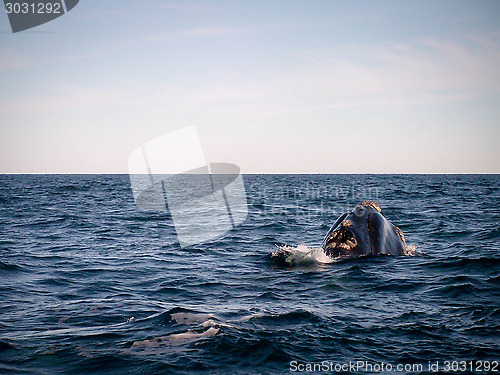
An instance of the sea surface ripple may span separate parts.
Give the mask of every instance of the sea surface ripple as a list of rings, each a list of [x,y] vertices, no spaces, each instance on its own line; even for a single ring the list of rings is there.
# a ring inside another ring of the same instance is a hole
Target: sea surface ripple
[[[167,212],[147,212],[136,209],[127,175],[0,175],[0,373],[24,374],[85,373],[101,374],[130,373],[291,374],[290,362],[305,363],[364,361],[372,363],[409,364],[433,361],[491,361],[500,359],[500,175],[244,175],[249,214],[245,222],[214,241],[182,249],[178,244],[173,223]],[[412,256],[384,256],[329,263],[311,259],[286,268],[272,261],[271,253],[279,246],[314,250],[337,217],[367,198],[379,202],[386,217],[401,228],[413,250]]]

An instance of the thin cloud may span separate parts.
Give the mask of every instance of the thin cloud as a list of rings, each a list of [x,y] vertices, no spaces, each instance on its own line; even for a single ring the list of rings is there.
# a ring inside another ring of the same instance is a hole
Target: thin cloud
[[[303,64],[283,72],[276,72],[273,86],[282,88],[275,95],[298,103],[306,110],[317,108],[370,107],[398,108],[425,106],[457,102],[495,94],[500,91],[500,39],[482,37],[481,40],[466,38],[456,41],[433,39],[427,39],[408,44],[387,43],[376,45],[361,45],[345,46],[332,51],[300,51],[293,53]]]
[[[64,108],[97,108],[125,104],[133,108],[160,111],[168,104],[167,111],[179,112],[193,108],[215,108],[238,113],[245,118],[328,111],[338,109],[383,109],[390,110],[436,106],[463,102],[495,94],[500,91],[500,42],[492,38],[482,39],[479,43],[465,38],[459,41],[428,39],[408,44],[387,43],[378,45],[345,46],[334,51],[295,51],[293,62],[301,61],[285,69],[269,69],[260,79],[250,78],[235,71],[221,70],[208,80],[204,77],[193,77],[187,84],[167,85],[150,82],[127,82],[127,88],[88,87],[83,85],[58,84],[39,97],[1,103],[0,114],[12,114],[27,110],[26,105],[34,112],[47,112],[56,107],[52,103],[65,103]],[[234,31],[233,29],[187,29],[179,35],[220,35]]]
[[[198,12],[207,9],[199,4],[190,3],[186,2],[158,2],[144,5],[149,9],[164,9],[177,10],[194,12]]]
[[[132,92],[126,90],[122,88],[97,87],[78,85],[62,82],[52,84],[50,88],[41,95],[26,97],[17,97],[0,103],[0,115],[16,115],[28,113],[35,114],[73,110],[112,107],[121,105],[132,98]]]
[[[231,36],[245,32],[247,29],[240,27],[226,27],[211,26],[207,27],[199,28],[194,28],[154,35],[150,35],[147,39],[152,40],[167,40],[183,38],[196,37],[220,37]]]
[[[77,53],[65,55],[51,56],[43,58],[35,58],[18,52],[12,49],[0,48],[0,73],[16,70],[29,69],[36,67],[75,61],[99,56],[102,54],[97,52],[83,53]]]
[[[30,60],[32,60],[16,51],[6,48],[0,48],[0,72],[8,71],[10,70],[21,69],[30,66]]]

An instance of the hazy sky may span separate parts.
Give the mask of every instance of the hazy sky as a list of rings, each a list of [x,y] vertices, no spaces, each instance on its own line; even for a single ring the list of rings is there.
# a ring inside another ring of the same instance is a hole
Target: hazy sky
[[[34,29],[12,34],[4,8],[0,14],[0,173],[127,173],[128,154],[143,143],[181,127],[196,125],[207,161],[235,163],[246,173],[500,173],[500,1],[199,1],[170,1],[80,0],[79,5],[66,15]]]

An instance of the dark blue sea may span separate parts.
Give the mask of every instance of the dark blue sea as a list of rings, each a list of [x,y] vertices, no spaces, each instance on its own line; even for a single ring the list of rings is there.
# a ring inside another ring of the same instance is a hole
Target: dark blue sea
[[[0,374],[251,374],[334,373],[394,373],[415,374],[440,373],[494,373],[500,369],[500,175],[243,175],[249,211],[244,222],[217,238],[201,244],[181,248],[170,213],[142,211],[136,207],[128,175],[0,175]],[[410,250],[405,256],[380,256],[325,263],[311,255],[337,217],[367,198],[379,202],[385,217],[402,229]],[[289,266],[274,262],[271,253],[283,246],[305,256]]]

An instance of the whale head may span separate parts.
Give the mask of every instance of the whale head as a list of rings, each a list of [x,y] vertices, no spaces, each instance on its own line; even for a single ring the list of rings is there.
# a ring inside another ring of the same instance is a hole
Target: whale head
[[[351,212],[343,214],[335,223],[327,234],[323,242],[322,247],[327,255],[332,258],[347,258],[380,254],[398,255],[402,254],[406,243],[403,234],[400,229],[388,221],[381,213],[381,208],[379,204],[373,201],[364,201],[357,205]]]

